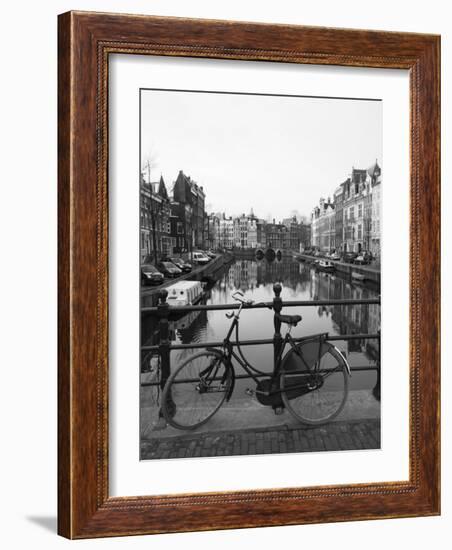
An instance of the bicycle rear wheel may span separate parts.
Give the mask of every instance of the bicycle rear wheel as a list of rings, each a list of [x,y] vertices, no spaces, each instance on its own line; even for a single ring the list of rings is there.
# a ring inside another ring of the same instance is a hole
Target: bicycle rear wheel
[[[174,427],[183,430],[192,430],[207,422],[219,409],[229,393],[232,382],[232,370],[225,362],[222,353],[213,351],[197,353],[190,357],[173,372],[166,382],[162,397],[162,412],[168,423]]]
[[[345,360],[340,352],[331,344],[322,340],[308,340],[297,345],[295,349],[290,350],[284,358],[281,367],[280,382],[283,402],[292,415],[303,423],[311,425],[321,425],[335,418],[342,410],[347,400],[348,392],[349,376]]]

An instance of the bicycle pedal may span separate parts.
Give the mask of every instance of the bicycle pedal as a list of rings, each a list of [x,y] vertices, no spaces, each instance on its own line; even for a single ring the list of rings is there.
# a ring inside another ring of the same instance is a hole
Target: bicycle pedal
[[[255,395],[255,391],[249,388],[246,388],[245,393],[250,396],[254,396]]]

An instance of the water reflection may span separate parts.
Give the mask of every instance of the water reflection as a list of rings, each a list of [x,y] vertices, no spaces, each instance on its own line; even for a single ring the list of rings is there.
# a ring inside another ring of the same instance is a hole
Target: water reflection
[[[282,300],[296,300],[362,299],[379,297],[379,289],[368,285],[355,284],[340,276],[316,271],[308,265],[291,260],[269,262],[265,259],[259,261],[239,259],[224,268],[215,284],[204,297],[204,304],[224,304],[233,302],[232,295],[236,290],[241,290],[247,298],[257,301],[271,301],[273,297],[273,284],[278,281],[283,285]],[[291,333],[295,337],[322,332],[338,335],[376,333],[380,327],[380,307],[376,305],[335,305],[317,307],[287,308],[282,312],[302,314],[303,320]],[[175,343],[187,344],[197,342],[223,341],[230,323],[223,311],[194,312],[170,322],[170,338]],[[273,313],[269,310],[245,310],[241,315],[240,340],[250,339],[271,338],[273,334]],[[371,362],[377,359],[377,342],[373,340],[359,339],[360,340],[339,341],[338,346],[363,364],[363,358]],[[245,349],[248,359],[261,369],[272,370],[272,346],[250,346]],[[142,343],[146,345],[157,344],[159,340],[158,323],[153,317],[142,321]],[[193,350],[172,351],[171,364],[176,364]],[[360,378],[371,385],[375,375],[367,373]]]

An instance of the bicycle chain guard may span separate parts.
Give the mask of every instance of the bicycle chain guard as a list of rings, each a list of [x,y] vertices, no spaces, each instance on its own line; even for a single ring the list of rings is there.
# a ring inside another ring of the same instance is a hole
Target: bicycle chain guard
[[[276,407],[280,407],[284,406],[283,401],[282,403],[281,393],[278,391],[277,382],[270,379],[263,379],[258,382],[256,387],[255,394],[257,399],[262,405]]]

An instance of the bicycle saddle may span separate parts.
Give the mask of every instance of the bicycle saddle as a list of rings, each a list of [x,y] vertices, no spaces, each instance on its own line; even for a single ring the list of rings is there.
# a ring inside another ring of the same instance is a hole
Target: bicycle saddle
[[[299,315],[284,315],[276,313],[276,318],[281,321],[281,322],[289,325],[296,326],[302,319],[303,318]]]

